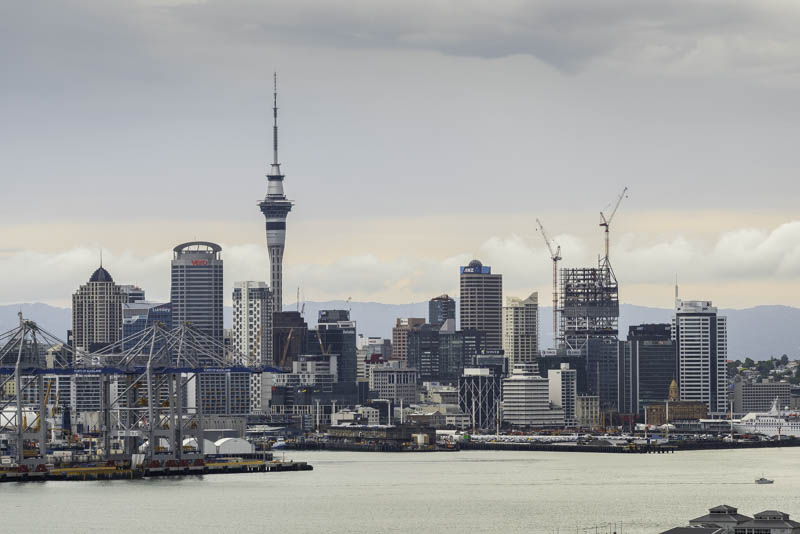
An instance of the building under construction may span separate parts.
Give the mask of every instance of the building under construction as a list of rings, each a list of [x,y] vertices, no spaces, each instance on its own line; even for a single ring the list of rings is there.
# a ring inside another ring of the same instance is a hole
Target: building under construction
[[[617,375],[616,371],[618,336],[619,302],[617,280],[608,262],[603,259],[596,268],[561,268],[560,273],[560,301],[559,342],[568,355],[582,356],[585,365],[586,393],[599,396],[602,405],[606,408],[613,409],[617,399]]]

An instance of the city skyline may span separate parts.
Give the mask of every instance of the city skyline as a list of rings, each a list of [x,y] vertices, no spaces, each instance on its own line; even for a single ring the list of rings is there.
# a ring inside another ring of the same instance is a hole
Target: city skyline
[[[3,209],[0,214],[0,494],[10,513],[0,522],[9,532],[187,530],[194,532],[355,532],[416,531],[642,533],[704,532],[798,534],[796,452],[800,442],[800,238],[797,126],[800,122],[800,3],[770,1],[431,0],[49,0],[0,4]]]
[[[11,187],[0,225],[5,238],[0,257],[2,303],[37,301],[63,305],[102,247],[118,279],[146,286],[154,298],[166,300],[169,280],[161,267],[175,243],[204,238],[223,245],[228,261],[225,294],[228,304],[234,280],[264,280],[263,230],[251,205],[263,197],[263,177],[269,161],[272,71],[282,77],[282,155],[291,177],[291,197],[303,202],[292,214],[291,251],[284,264],[286,302],[300,285],[307,300],[354,299],[397,303],[421,301],[456,288],[454,269],[476,257],[505,275],[507,294],[549,293],[549,257],[534,227],[539,216],[563,248],[564,266],[591,265],[603,247],[598,215],[624,184],[632,187],[613,228],[614,269],[622,283],[622,302],[667,307],[676,273],[688,298],[710,298],[724,308],[800,302],[800,226],[791,201],[797,192],[792,134],[798,109],[793,94],[800,81],[787,64],[800,45],[785,23],[800,17],[798,10],[745,2],[719,20],[712,9],[693,10],[687,27],[671,8],[624,3],[601,15],[589,4],[495,7],[494,26],[481,5],[466,6],[443,41],[406,7],[393,6],[374,20],[387,31],[383,37],[345,38],[321,31],[300,45],[283,31],[262,31],[296,24],[308,31],[308,20],[283,3],[226,10],[226,22],[207,31],[219,3],[154,2],[124,6],[82,1],[70,9],[51,7],[61,24],[48,28],[25,6],[10,6],[8,19],[21,22],[2,34],[0,45],[24,44],[25,61],[12,61],[3,105],[10,127],[2,135]],[[372,8],[356,2],[336,19],[353,29]],[[609,29],[581,38],[585,15],[603,16]],[[491,38],[505,23],[517,37],[498,50]],[[63,69],[60,53],[84,57],[85,64],[67,63],[75,75],[54,79]],[[121,70],[104,52],[110,48],[133,67]],[[101,18],[107,31],[98,35],[80,30]],[[747,47],[767,35],[784,47]],[[218,62],[194,59],[188,52],[208,53],[211,45]],[[434,2],[424,12],[438,21],[446,11]],[[475,194],[490,169],[493,186]],[[30,127],[42,120],[51,126],[47,133]],[[254,21],[249,34],[236,31],[247,20]],[[34,43],[61,43],[61,52]],[[319,228],[336,228],[335,239]],[[69,204],[69,220],[59,214]],[[541,30],[533,40],[527,30]]]

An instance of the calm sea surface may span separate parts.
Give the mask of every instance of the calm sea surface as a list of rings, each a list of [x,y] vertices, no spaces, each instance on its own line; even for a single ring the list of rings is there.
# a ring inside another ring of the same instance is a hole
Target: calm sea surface
[[[654,455],[471,451],[467,452],[411,453],[290,452],[285,457],[310,462],[316,470],[309,472],[238,474],[172,479],[99,482],[55,482],[0,485],[0,532],[104,532],[144,534],[153,532],[236,533],[260,532],[329,533],[370,532],[596,532],[610,532],[608,525],[624,533],[656,533],[687,522],[713,506],[724,503],[739,507],[747,515],[766,509],[779,509],[800,520],[800,448],[776,450],[704,451]],[[763,473],[776,481],[774,485],[757,485],[752,481]]]

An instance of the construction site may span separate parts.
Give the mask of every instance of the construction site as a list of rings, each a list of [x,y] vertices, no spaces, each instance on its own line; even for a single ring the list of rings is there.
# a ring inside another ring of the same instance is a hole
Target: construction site
[[[277,368],[252,365],[248,358],[185,324],[169,331],[158,323],[93,353],[74,348],[19,314],[19,326],[0,335],[0,480],[127,478],[152,476],[311,469],[306,463],[273,461],[271,454],[258,451],[245,439],[230,437],[209,441],[206,426],[213,414],[229,415],[238,396],[254,374],[279,373]],[[96,400],[96,410],[74,411],[66,400],[66,396]]]
[[[549,250],[553,264],[553,331],[554,349],[545,354],[580,361],[579,373],[584,375],[578,380],[585,384],[587,393],[598,396],[603,408],[614,408],[617,398],[617,365],[619,306],[619,294],[617,280],[610,262],[610,226],[622,201],[626,196],[629,188],[625,187],[619,195],[608,214],[600,211],[600,225],[604,231],[604,255],[599,257],[596,267],[558,268],[558,262],[562,260],[561,248],[548,237],[541,222],[537,218],[537,223]]]

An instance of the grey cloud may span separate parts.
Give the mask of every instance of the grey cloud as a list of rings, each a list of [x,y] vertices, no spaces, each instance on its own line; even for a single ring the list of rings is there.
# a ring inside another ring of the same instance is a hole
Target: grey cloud
[[[234,39],[280,41],[343,47],[425,49],[447,54],[491,58],[528,54],[563,71],[575,70],[600,57],[644,61],[678,61],[710,49],[707,53],[722,51],[725,61],[731,64],[749,59],[781,62],[787,58],[787,50],[797,51],[799,43],[792,21],[797,21],[800,12],[794,4],[749,0],[744,2],[694,1],[655,2],[634,0],[597,2],[588,0],[564,2],[475,1],[415,0],[403,2],[377,2],[362,0],[335,2],[321,0],[256,2],[252,0],[211,0],[174,6],[171,10],[176,18],[214,32],[221,32]]]

